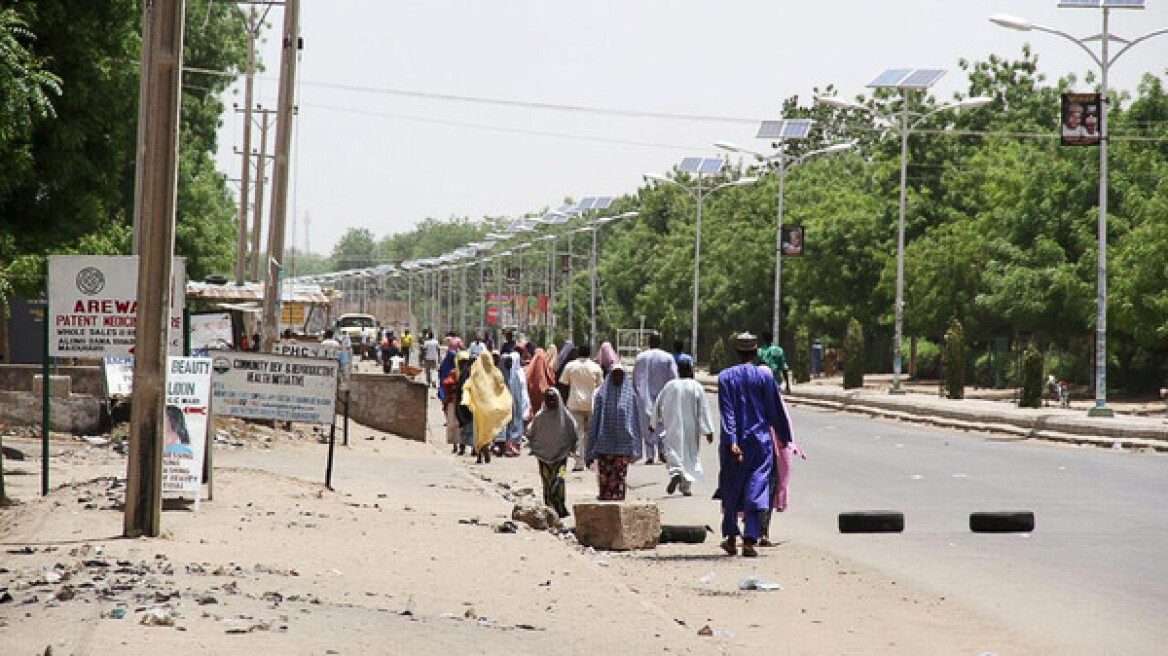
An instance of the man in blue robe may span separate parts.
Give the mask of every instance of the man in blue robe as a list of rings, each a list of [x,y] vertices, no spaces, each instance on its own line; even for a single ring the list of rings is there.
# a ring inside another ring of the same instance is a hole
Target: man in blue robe
[[[758,339],[749,333],[742,333],[737,337],[736,346],[740,364],[722,371],[718,376],[721,425],[719,456],[720,465],[719,486],[714,498],[721,499],[723,514],[722,531],[724,538],[721,547],[730,555],[737,555],[737,536],[743,536],[742,556],[752,557],[757,555],[755,547],[760,535],[760,513],[770,508],[768,481],[774,461],[771,433],[772,428],[780,444],[785,445],[792,440],[791,429],[780,399],[779,386],[772,374],[753,364],[758,345]],[[744,528],[739,531],[738,513],[743,514]]]

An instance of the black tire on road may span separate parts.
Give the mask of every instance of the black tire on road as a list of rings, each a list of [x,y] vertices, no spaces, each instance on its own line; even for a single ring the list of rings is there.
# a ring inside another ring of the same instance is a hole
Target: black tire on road
[[[838,517],[839,533],[898,533],[903,532],[905,524],[903,513],[894,511],[861,511],[840,513]]]
[[[969,526],[971,531],[977,533],[998,533],[1021,532],[1033,532],[1035,525],[1035,517],[1033,512],[1027,511],[1011,511],[1007,512],[974,512],[969,515]]]
[[[683,543],[696,544],[705,542],[707,531],[707,527],[700,525],[662,525],[659,543]]]

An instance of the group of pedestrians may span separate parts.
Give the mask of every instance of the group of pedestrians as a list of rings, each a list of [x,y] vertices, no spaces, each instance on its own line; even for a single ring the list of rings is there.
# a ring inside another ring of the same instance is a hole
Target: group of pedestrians
[[[625,500],[629,466],[643,459],[644,465],[666,465],[666,494],[692,495],[694,483],[706,480],[699,457],[701,439],[714,443],[715,423],[703,386],[695,379],[694,360],[676,345],[672,354],[662,350],[660,336],[650,335],[649,348],[638,355],[630,373],[607,341],[594,358],[589,347],[571,342],[539,348],[508,333],[496,352],[478,335],[465,347],[460,337],[448,334],[445,355],[438,368],[439,392],[446,417],[446,438],[454,454],[475,456],[478,463],[489,463],[492,456],[517,457],[525,440],[539,463],[544,500],[560,517],[568,516],[565,481],[568,471],[596,470],[598,500]],[[792,428],[782,399],[779,378],[787,373],[782,351],[766,337],[760,350],[757,337],[743,332],[734,344],[740,363],[719,373],[719,471],[715,496],[722,503],[722,548],[728,553],[746,556],[757,555],[756,547],[768,545],[771,508],[785,509],[785,472],[792,454]]]

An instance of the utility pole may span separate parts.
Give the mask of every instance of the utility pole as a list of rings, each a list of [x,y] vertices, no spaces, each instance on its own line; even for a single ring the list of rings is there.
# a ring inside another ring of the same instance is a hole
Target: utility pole
[[[284,7],[284,24],[277,123],[276,154],[273,171],[272,207],[267,254],[267,271],[264,303],[262,348],[266,353],[278,339],[280,312],[280,284],[283,265],[286,218],[287,214],[291,141],[295,96],[295,82],[299,41],[299,0],[286,0]]]
[[[139,249],[134,377],[135,385],[128,458],[124,522],[124,537],[158,536],[160,532],[167,340],[170,317],[171,281],[177,201],[179,132],[185,0],[154,0],[144,5],[141,65],[140,119],[145,118],[145,126],[139,128],[139,165],[136,171],[135,228]]]
[[[266,172],[266,164],[269,157],[267,153],[268,133],[271,117],[274,111],[259,108],[255,111],[261,115],[261,138],[260,151],[257,156],[256,169],[257,173],[256,182],[256,190],[252,228],[251,263],[251,280],[256,282],[260,281],[260,261],[263,250],[261,232],[264,207]]]
[[[245,80],[245,96],[244,117],[240,202],[238,217],[239,224],[238,228],[237,255],[235,270],[235,282],[237,286],[243,286],[246,270],[247,242],[248,228],[247,221],[250,202],[250,172],[252,113],[254,92],[255,44],[259,29],[257,21],[256,9],[251,7],[247,28],[248,41],[247,54],[247,66]]]

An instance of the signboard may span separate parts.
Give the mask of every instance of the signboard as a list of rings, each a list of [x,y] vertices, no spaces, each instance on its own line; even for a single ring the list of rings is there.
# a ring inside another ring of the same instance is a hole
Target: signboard
[[[302,342],[290,340],[284,340],[273,344],[273,353],[280,355],[329,360],[339,363],[339,390],[348,390],[351,376],[352,358],[350,352],[346,349],[317,342]]]
[[[132,395],[133,383],[133,370],[134,360],[133,356],[121,357],[108,356],[103,358],[103,380],[106,399],[128,398]]]
[[[244,418],[331,424],[334,418],[338,371],[338,362],[299,357],[233,352],[212,357],[214,411],[216,415]]]
[[[50,357],[83,357],[128,356],[133,354],[136,335],[138,260],[137,256],[80,256],[54,255],[49,258]],[[185,304],[185,261],[177,257],[173,263],[168,351],[176,354],[183,352],[182,317]]]
[[[782,255],[786,257],[796,256],[802,256],[804,253],[804,230],[803,226],[788,226],[784,225],[781,229],[781,247]]]
[[[194,314],[190,316],[190,342],[192,353],[205,353],[210,350],[228,350],[233,348],[233,325],[230,313],[213,313],[209,314]]]
[[[547,306],[547,297],[542,295],[525,295],[486,293],[486,325],[519,326],[524,327],[542,324],[546,316]]]
[[[482,269],[482,281],[487,284],[493,280],[493,269],[489,267],[485,266]]]
[[[506,270],[506,282],[510,284],[519,284],[521,275],[519,267],[508,267]]]
[[[1100,144],[1101,131],[1102,104],[1098,93],[1063,93],[1062,98],[1060,136],[1062,145],[1081,146],[1091,146]]]
[[[571,256],[568,252],[560,255],[560,265],[561,273],[571,273]]]
[[[167,364],[165,420],[165,436],[162,464],[162,493],[192,494],[197,497],[201,486],[211,394],[212,360],[205,358],[169,357]]]

